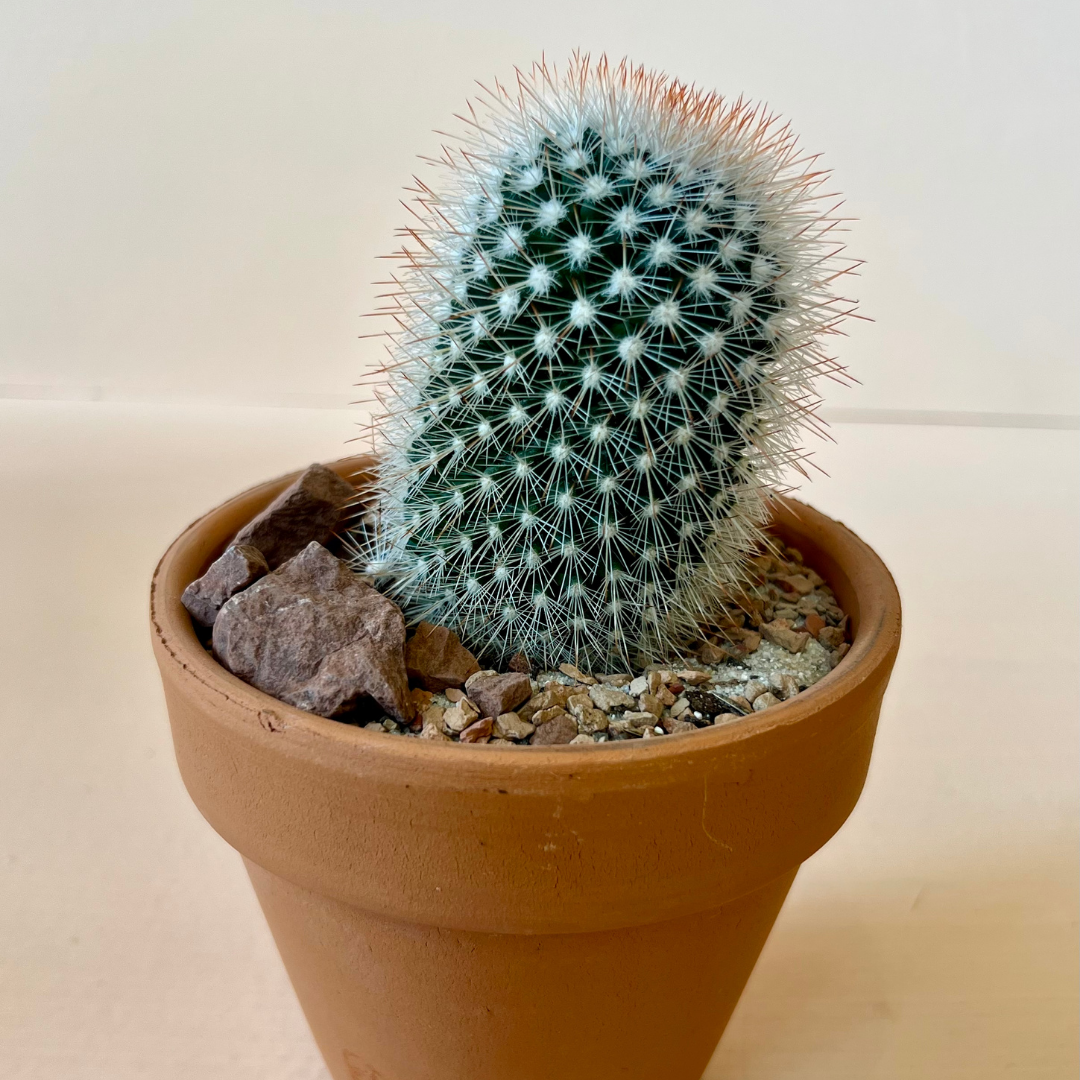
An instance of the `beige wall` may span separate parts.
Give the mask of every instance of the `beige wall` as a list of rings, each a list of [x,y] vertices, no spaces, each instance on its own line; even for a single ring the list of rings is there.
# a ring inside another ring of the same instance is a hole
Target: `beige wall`
[[[357,340],[382,271],[375,257],[393,247],[400,189],[466,97],[473,77],[505,76],[542,52],[560,60],[575,46],[631,57],[728,93],[763,98],[791,119],[808,147],[823,150],[856,217],[851,250],[870,261],[857,290],[875,323],[856,325],[841,354],[864,385],[829,397],[834,407],[1076,413],[1075,319],[1077,150],[1065,115],[1076,94],[1067,69],[1077,37],[1075,6],[1062,0],[818,0],[812,3],[609,0],[350,2],[123,0],[4,0],[0,19],[0,395],[327,404],[350,400],[350,387],[379,346]]]

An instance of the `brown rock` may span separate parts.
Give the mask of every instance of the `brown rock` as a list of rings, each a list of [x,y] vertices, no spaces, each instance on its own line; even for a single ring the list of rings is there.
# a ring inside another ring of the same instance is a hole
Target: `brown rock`
[[[274,569],[304,549],[312,542],[324,544],[331,538],[341,518],[344,507],[355,498],[356,492],[352,485],[322,465],[313,464],[263,511],[236,534],[232,544],[253,545],[263,554],[270,568]]]
[[[464,690],[456,688],[448,688],[444,693],[448,700],[454,703],[460,702],[468,696]]]
[[[812,612],[806,615],[805,622],[805,630],[816,638],[820,631],[826,627],[826,623],[816,612]]]
[[[524,653],[519,651],[510,660],[507,665],[509,671],[528,675],[532,674],[532,666]]]
[[[756,697],[753,703],[753,711],[762,711],[769,707],[780,703],[780,699],[770,692],[766,692]]]
[[[709,642],[705,642],[697,649],[697,655],[703,663],[712,664],[720,664],[731,658],[731,654],[721,646],[715,645]]]
[[[232,596],[246,588],[267,573],[269,568],[266,560],[258,549],[250,545],[232,544],[218,559],[213,562],[204,575],[189,584],[182,594],[181,601],[195,621],[206,627],[212,626],[221,608]]]
[[[591,685],[595,684],[597,680],[591,676],[580,671],[575,665],[568,663],[559,664],[559,671],[580,683]]]
[[[601,683],[618,687],[627,685],[631,679],[630,673],[611,673],[598,675],[597,678]]]
[[[664,705],[662,701],[655,695],[647,693],[640,695],[638,704],[642,713],[646,713],[650,714],[654,717],[658,718],[663,714]]]
[[[650,728],[656,725],[658,718],[655,714],[645,711],[624,713],[622,720],[626,730],[636,734],[641,734],[646,728]],[[616,728],[616,722],[611,723],[612,730]]]
[[[490,717],[484,717],[471,724],[462,731],[459,738],[462,743],[478,743],[486,740],[492,735],[493,721]]]
[[[560,710],[561,714],[538,726],[531,740],[531,745],[549,745],[568,744],[579,734],[576,722],[564,712]]]
[[[413,704],[414,710],[417,714],[421,714],[432,704],[433,696],[430,692],[420,689],[413,689],[410,693],[410,698]]]
[[[537,712],[532,716],[532,720],[535,726],[539,727],[560,717],[568,715],[565,709],[560,706],[553,706]]]
[[[479,707],[481,715],[493,717],[512,711],[530,698],[532,691],[530,678],[524,673],[506,673],[508,674],[477,676],[471,679],[468,690],[470,698]]]
[[[522,706],[516,709],[521,718],[527,720],[532,720],[536,713],[555,707],[564,707],[572,695],[581,688],[550,682],[542,692],[532,697]]]
[[[818,631],[817,637],[820,643],[828,648],[834,649],[839,647],[844,642],[844,634],[842,630],[836,627],[825,626]]]
[[[742,696],[752,704],[757,697],[767,692],[767,687],[763,684],[752,679],[744,688]]]
[[[784,648],[793,653],[799,653],[804,649],[810,638],[810,633],[792,630],[790,621],[785,619],[777,619],[771,622],[762,624],[761,632],[765,639],[773,644]]]
[[[569,745],[578,745],[593,744],[595,740],[589,734],[581,733],[571,739]]]
[[[494,733],[498,738],[519,741],[525,741],[535,731],[535,725],[521,719],[517,712],[508,712],[501,715],[494,720]]]
[[[475,704],[467,698],[463,698],[453,706],[445,710],[443,720],[445,728],[456,733],[462,732],[479,718],[479,711]]]
[[[442,707],[437,705],[430,705],[422,713],[419,718],[421,722],[421,729],[425,730],[430,727],[441,733],[445,733],[444,716],[446,710]]]
[[[711,676],[708,672],[691,669],[686,669],[678,672],[678,678],[684,685],[696,686],[710,682]]]
[[[696,725],[690,722],[678,719],[666,718],[661,721],[661,725],[668,734],[678,734],[697,730]]]
[[[479,665],[473,655],[461,643],[457,634],[445,627],[433,625],[422,621],[406,645],[405,658],[408,677],[428,691],[438,692],[450,688],[460,688],[472,674],[479,670]]]
[[[636,707],[636,701],[631,696],[620,690],[607,686],[596,685],[589,687],[588,694],[595,708],[607,712]]]
[[[292,705],[330,718],[349,710],[363,697],[372,696],[389,714],[408,724],[413,714],[404,664],[404,620],[398,607],[360,579],[321,545],[312,542],[298,555],[224,604],[212,631],[214,654],[226,668],[260,689]]]
[[[814,586],[807,576],[800,574],[793,574],[778,579],[789,587],[793,591],[800,596],[804,596],[813,591]]]
[[[770,682],[777,696],[782,700],[788,700],[795,696],[799,693],[799,685],[794,676],[788,673],[775,674],[770,677]]]

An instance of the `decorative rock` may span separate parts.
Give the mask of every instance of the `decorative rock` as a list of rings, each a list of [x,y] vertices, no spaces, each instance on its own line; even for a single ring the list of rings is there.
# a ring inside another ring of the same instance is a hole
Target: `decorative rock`
[[[752,704],[756,698],[767,691],[767,687],[759,682],[752,680],[746,684],[743,690],[742,696]]]
[[[743,711],[744,715],[752,710],[752,704],[744,697],[740,695],[736,695],[728,698],[728,703]]]
[[[593,744],[594,740],[591,735],[581,733],[571,739],[569,745],[576,745]]]
[[[506,712],[496,718],[494,722],[494,734],[501,739],[508,739],[518,741],[525,741],[535,730],[535,725],[521,719],[517,712]]]
[[[610,723],[605,712],[590,706],[583,708],[574,714],[578,724],[579,731],[590,734],[595,734],[607,730]]]
[[[621,721],[625,729],[640,735],[646,728],[650,728],[656,724],[658,717],[651,712],[643,711],[639,712],[625,712]],[[611,723],[612,730],[616,728],[616,722]]]
[[[612,673],[599,675],[597,677],[600,682],[609,685],[619,687],[628,685],[631,680],[631,675],[628,673]]]
[[[833,661],[831,666],[835,667],[843,658],[850,649],[850,644],[846,642],[842,642],[832,654]]]
[[[413,635],[406,644],[405,659],[408,676],[411,681],[420,683],[424,690],[438,692],[450,688],[461,688],[469,677],[479,670],[479,665],[473,655],[462,645],[458,636],[448,628],[421,621]]]
[[[530,675],[532,672],[532,666],[523,652],[518,652],[512,657],[508,663],[508,671]]]
[[[531,745],[551,745],[568,744],[579,734],[576,722],[564,712],[560,710],[561,714],[539,725],[532,737]]]
[[[657,719],[662,715],[664,708],[664,703],[655,695],[648,693],[642,693],[638,700],[639,707],[642,713],[650,714]]]
[[[570,698],[580,688],[556,683],[549,683],[543,692],[533,696],[522,706],[516,710],[523,720],[532,720],[535,713],[554,707],[564,707]]]
[[[780,703],[780,699],[770,692],[766,692],[756,697],[753,703],[753,707],[754,711],[762,711],[769,707]]]
[[[684,696],[677,699],[669,711],[672,718],[678,718],[689,706],[689,700]]]
[[[827,626],[819,630],[817,637],[820,643],[828,648],[836,649],[844,642],[844,633],[840,628]]]
[[[433,698],[433,694],[425,690],[419,689],[413,689],[410,693],[410,698],[413,704],[415,713],[421,714],[432,705]]]
[[[629,685],[629,694],[636,698],[649,691],[649,680],[647,676],[639,676],[631,681]]]
[[[722,663],[731,658],[729,651],[720,646],[712,644],[711,642],[705,642],[698,648],[697,653],[699,658],[703,663],[712,664],[717,664]]]
[[[465,681],[464,688],[467,696],[473,684],[480,679],[493,677],[499,674],[495,669],[487,669],[485,670],[478,670],[470,675]]]
[[[802,574],[797,574],[780,577],[778,580],[791,587],[792,591],[800,596],[804,596],[813,591],[814,586],[808,577]]]
[[[578,692],[573,695],[567,700],[566,707],[575,718],[579,718],[581,714],[584,710],[593,708],[593,703],[591,698],[588,693],[582,692]]]
[[[443,721],[445,728],[456,733],[462,732],[479,718],[479,711],[474,703],[467,698],[463,698],[456,704],[444,712]]]
[[[655,692],[655,697],[660,701],[661,705],[666,707],[674,704],[675,696],[667,686],[661,685]]]
[[[476,743],[485,741],[492,735],[493,722],[490,717],[484,717],[474,722],[462,731],[459,738],[462,743]]]
[[[431,726],[425,725],[422,730],[419,737],[435,741],[448,742],[454,741],[442,731],[435,727]]]
[[[782,700],[789,700],[799,693],[799,684],[793,675],[786,673],[774,674],[770,676],[770,683],[777,695]]]
[[[606,686],[595,685],[590,687],[588,692],[592,702],[595,707],[607,713],[628,708],[633,708],[636,704],[635,699],[621,690]]]
[[[206,627],[212,626],[221,608],[231,597],[249,586],[268,572],[269,567],[261,552],[253,546],[232,544],[218,559],[213,562],[204,575],[189,584],[182,594],[181,602],[195,621]]]
[[[375,699],[387,713],[407,723],[413,714],[404,662],[405,625],[399,608],[352,572],[321,545],[314,542],[280,568],[234,596],[223,606],[213,627],[213,653],[232,673],[287,703],[330,718],[345,712],[367,695]]]
[[[465,699],[468,696],[464,690],[456,688],[449,688],[443,693],[451,703],[457,703]]]
[[[553,706],[537,712],[532,716],[532,720],[535,726],[539,727],[551,722],[564,716],[568,716],[566,710],[560,706]]]
[[[711,678],[710,673],[693,669],[686,669],[678,672],[677,676],[680,681],[686,685],[694,686],[701,685],[709,682]]]
[[[805,630],[816,638],[820,631],[826,627],[825,621],[816,612],[812,612],[806,615],[805,622]]]
[[[477,676],[470,679],[469,688],[469,695],[479,708],[482,715],[492,717],[512,711],[531,697],[532,685],[529,676],[522,673],[513,673]]]
[[[777,619],[771,622],[761,624],[761,633],[768,642],[784,648],[791,653],[799,653],[804,649],[810,638],[810,634],[804,631],[794,631],[789,620],[785,619]]]
[[[662,726],[668,734],[680,734],[697,730],[696,724],[683,720],[671,718],[666,718],[661,721]]]
[[[715,726],[717,726],[731,722],[741,718],[738,714],[729,712],[718,715],[713,722]]]
[[[333,534],[340,520],[343,508],[355,498],[356,492],[352,485],[322,465],[313,464],[263,511],[239,531],[233,541],[233,545],[253,545],[262,553],[271,569],[275,569],[314,542],[325,544]]]
[[[597,680],[591,676],[585,674],[578,669],[575,665],[568,663],[564,663],[559,666],[559,671],[578,682],[588,685],[596,684]]]
[[[445,733],[444,716],[446,710],[442,707],[437,705],[430,705],[421,715],[422,731],[430,727],[441,733]]]

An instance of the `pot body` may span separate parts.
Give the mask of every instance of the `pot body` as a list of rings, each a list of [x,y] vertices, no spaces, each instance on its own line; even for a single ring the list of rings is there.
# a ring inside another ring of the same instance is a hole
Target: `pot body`
[[[361,730],[290,708],[236,679],[212,660],[196,637],[178,598],[243,525],[291,480],[291,475],[247,492],[195,522],[171,547],[155,574],[151,605],[154,638],[181,775],[200,812],[242,856],[310,1025],[335,1080],[647,1080],[697,1080],[715,1048],[799,866],[841,826],[863,789],[881,700],[899,643],[900,606],[891,577],[874,553],[843,526],[792,500],[777,502],[774,527],[830,582],[855,626],[853,647],[835,671],[797,698],[723,727],[653,740],[568,747],[506,748],[435,743]],[[332,466],[362,486],[372,461],[360,458]]]

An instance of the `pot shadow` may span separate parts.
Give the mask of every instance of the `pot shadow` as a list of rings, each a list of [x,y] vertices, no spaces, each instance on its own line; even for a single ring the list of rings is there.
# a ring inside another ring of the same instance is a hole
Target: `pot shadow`
[[[703,1080],[868,1080],[904,1077],[986,1080],[1021,1074],[1028,1080],[1053,1080],[1077,1075],[1077,863],[1075,838],[1064,838],[1042,853],[1020,846],[1001,852],[969,852],[966,858],[938,861],[914,878],[835,883],[842,879],[820,855],[802,870]]]

